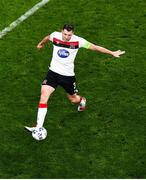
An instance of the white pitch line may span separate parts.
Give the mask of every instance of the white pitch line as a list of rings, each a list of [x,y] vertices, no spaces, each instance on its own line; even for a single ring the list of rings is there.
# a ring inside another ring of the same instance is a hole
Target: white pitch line
[[[9,32],[11,31],[18,25],[25,20],[30,16],[33,14],[39,9],[50,1],[51,0],[42,0],[42,1],[38,3],[30,9],[24,14],[10,24],[9,26],[5,28],[1,31],[0,32],[0,39],[4,36]]]

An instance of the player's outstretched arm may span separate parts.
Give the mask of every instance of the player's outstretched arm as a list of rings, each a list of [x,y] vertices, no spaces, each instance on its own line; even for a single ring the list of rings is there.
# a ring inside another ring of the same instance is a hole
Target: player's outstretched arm
[[[47,36],[40,42],[39,43],[37,46],[38,50],[39,49],[43,48],[45,44],[49,41],[50,37],[51,36]]]
[[[121,57],[119,56],[125,53],[125,51],[118,50],[116,51],[112,51],[100,46],[95,45],[91,43],[88,49],[95,51],[101,52],[102,53],[109,54],[115,57],[119,57],[117,58]]]

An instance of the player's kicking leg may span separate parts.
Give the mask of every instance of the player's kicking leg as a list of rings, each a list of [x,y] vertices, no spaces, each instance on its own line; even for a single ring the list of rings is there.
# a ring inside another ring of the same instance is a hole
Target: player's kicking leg
[[[44,122],[46,114],[47,114],[47,103],[49,98],[54,91],[55,89],[53,87],[46,85],[42,85],[41,92],[40,102],[39,103],[37,117],[37,122],[36,126],[32,127],[25,126],[25,128],[26,130],[31,132],[37,127],[43,127]]]

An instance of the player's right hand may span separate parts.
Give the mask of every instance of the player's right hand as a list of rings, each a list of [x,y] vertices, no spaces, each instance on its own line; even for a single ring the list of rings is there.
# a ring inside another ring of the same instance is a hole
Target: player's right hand
[[[118,57],[119,59],[120,55],[125,54],[125,51],[118,50],[113,52],[112,51],[112,55],[115,57]]]
[[[37,49],[41,49],[43,46],[44,45],[38,44],[37,47]]]

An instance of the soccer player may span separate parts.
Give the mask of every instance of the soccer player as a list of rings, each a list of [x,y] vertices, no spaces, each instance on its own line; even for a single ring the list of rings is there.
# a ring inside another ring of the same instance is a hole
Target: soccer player
[[[44,123],[45,117],[47,113],[47,104],[50,97],[57,87],[59,85],[64,88],[67,94],[68,99],[73,103],[78,105],[78,111],[84,111],[86,106],[86,98],[82,96],[79,95],[76,86],[76,82],[74,68],[74,61],[76,56],[79,49],[80,48],[84,48],[103,53],[111,55],[115,57],[121,57],[119,56],[125,53],[125,52],[120,50],[114,51],[112,51],[100,46],[98,46],[78,36],[74,35],[74,26],[69,24],[65,24],[63,27],[62,32],[54,32],[48,36],[45,37],[37,46],[38,50],[44,47],[44,45],[50,41],[53,43],[53,53],[52,58],[48,72],[45,78],[42,83],[40,101],[38,107],[37,119],[37,123],[36,126],[38,127],[42,127]],[[26,130],[33,131],[35,127],[29,127],[25,126]]]

